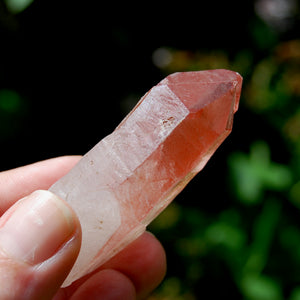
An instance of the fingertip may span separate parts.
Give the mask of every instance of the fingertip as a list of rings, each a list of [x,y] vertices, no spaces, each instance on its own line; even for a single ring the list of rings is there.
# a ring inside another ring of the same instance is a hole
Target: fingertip
[[[77,257],[80,248],[81,238],[81,231],[80,224],[77,217],[71,208],[62,200],[50,192],[41,190],[35,192],[19,201],[14,205],[4,214],[0,220],[0,277],[2,284],[0,288],[0,299],[9,299],[1,297],[4,294],[14,293],[15,297],[10,299],[51,299],[63,282],[70,271]]]

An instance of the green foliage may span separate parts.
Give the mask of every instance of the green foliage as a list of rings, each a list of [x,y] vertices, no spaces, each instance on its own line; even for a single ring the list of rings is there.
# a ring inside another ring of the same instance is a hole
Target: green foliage
[[[283,299],[281,290],[278,284],[273,280],[272,279],[265,276],[253,276],[249,275],[251,276],[246,276],[242,281],[242,288],[245,299],[250,300],[278,300]]]
[[[9,10],[13,13],[19,13],[21,12],[33,2],[33,0],[5,0],[6,5]]]
[[[300,300],[300,287],[296,287],[292,292],[290,299],[291,300]]]
[[[256,141],[251,146],[250,154],[238,153],[233,153],[229,158],[229,164],[232,178],[232,182],[238,200],[242,201],[242,202],[251,204],[262,200],[264,195],[264,190],[282,191],[286,190],[292,184],[292,175],[288,167],[288,166],[281,165],[271,161],[270,154],[270,150],[267,144],[262,141]]]
[[[242,142],[247,145],[248,150],[237,150],[240,141],[238,139],[227,157],[227,168],[229,192],[224,190],[223,195],[229,202],[227,207],[213,212],[174,203],[154,223],[150,228],[162,238],[163,244],[175,252],[175,258],[170,258],[169,264],[177,264],[178,268],[170,268],[170,276],[177,278],[180,289],[176,293],[180,300],[186,291],[193,291],[196,300],[205,294],[207,299],[221,299],[227,290],[230,299],[263,300],[300,299],[300,231],[299,226],[300,210],[300,112],[299,107],[300,87],[300,40],[280,42],[278,33],[261,21],[253,20],[252,35],[258,52],[265,51],[262,57],[257,58],[251,49],[241,49],[235,56],[230,57],[220,50],[215,50],[208,53],[197,51],[191,52],[169,48],[164,48],[168,55],[168,63],[160,67],[166,72],[172,72],[176,70],[217,68],[230,68],[240,72],[244,77],[240,115],[240,121],[248,115],[248,122],[234,124],[234,130],[243,132],[238,135]],[[158,290],[153,299],[164,299]],[[211,282],[214,288],[207,287],[207,281]]]
[[[26,112],[26,104],[24,100],[16,91],[8,89],[1,89],[0,92],[0,134],[2,138],[11,136],[16,133],[16,131],[20,128],[22,121],[23,116]]]
[[[12,90],[3,89],[1,90],[0,91],[0,110],[4,113],[8,113],[8,114],[17,112],[19,109],[21,105],[21,99],[17,92],[16,92]]]

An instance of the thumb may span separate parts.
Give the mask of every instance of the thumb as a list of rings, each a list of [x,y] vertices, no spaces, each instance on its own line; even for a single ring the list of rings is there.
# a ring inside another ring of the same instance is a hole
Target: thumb
[[[51,299],[63,282],[73,265],[76,259],[80,248],[81,238],[81,231],[79,222],[73,210],[63,201],[48,191],[37,191],[22,199],[12,206],[0,219],[0,299]]]

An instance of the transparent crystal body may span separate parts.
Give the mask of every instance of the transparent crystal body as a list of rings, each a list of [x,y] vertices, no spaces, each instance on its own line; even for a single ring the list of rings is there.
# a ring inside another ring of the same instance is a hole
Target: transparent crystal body
[[[214,152],[231,131],[234,114],[237,110],[241,91],[242,79],[239,74],[226,70],[212,70],[206,71],[175,73],[167,77],[151,89],[113,132],[102,140],[84,156],[71,171],[52,186],[50,190],[68,202],[76,212],[81,223],[83,236],[82,246],[78,259],[63,286],[69,285],[75,280],[92,271],[109,259],[140,235],[151,221],[164,209],[185,186],[204,166]]]

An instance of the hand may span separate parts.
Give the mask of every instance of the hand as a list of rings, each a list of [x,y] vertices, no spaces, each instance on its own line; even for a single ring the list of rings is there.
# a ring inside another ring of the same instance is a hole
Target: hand
[[[157,239],[147,232],[97,270],[65,288],[60,287],[73,265],[79,252],[81,240],[81,231],[79,222],[74,212],[65,202],[46,190],[57,180],[69,171],[81,157],[71,156],[52,159],[0,173],[0,299],[53,299],[57,300],[70,299],[106,299],[141,299],[147,296],[160,282],[164,276],[166,268],[166,260],[164,251]]]

